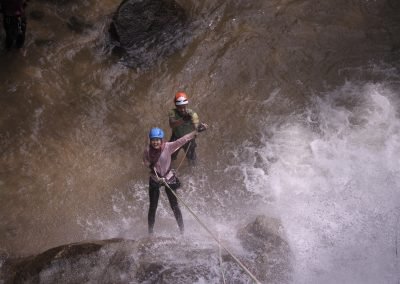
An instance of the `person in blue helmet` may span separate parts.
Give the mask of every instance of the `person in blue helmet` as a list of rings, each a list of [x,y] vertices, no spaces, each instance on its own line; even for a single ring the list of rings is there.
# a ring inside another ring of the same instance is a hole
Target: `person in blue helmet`
[[[148,232],[152,236],[155,222],[155,218],[161,186],[165,187],[167,196],[171,207],[182,235],[184,232],[184,226],[181,212],[179,207],[177,197],[170,191],[172,190],[175,192],[181,185],[179,180],[175,173],[171,168],[171,155],[186,143],[196,137],[197,133],[206,130],[208,126],[205,124],[201,124],[197,129],[172,142],[164,142],[164,133],[162,129],[155,127],[150,130],[149,135],[150,143],[145,149],[143,155],[143,162],[146,167],[150,168],[149,189],[149,194],[150,204],[148,214]],[[167,184],[169,188],[166,187]]]
[[[25,40],[25,35],[27,23],[26,19],[25,10],[28,0],[0,0],[0,9],[3,16],[3,23],[4,29],[6,33],[6,39],[5,41],[6,49],[10,49],[15,43],[15,48],[22,48],[24,44]]]

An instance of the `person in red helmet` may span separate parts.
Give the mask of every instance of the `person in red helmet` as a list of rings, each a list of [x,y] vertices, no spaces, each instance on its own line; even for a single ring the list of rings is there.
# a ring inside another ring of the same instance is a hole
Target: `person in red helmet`
[[[197,113],[187,107],[189,102],[186,93],[182,92],[177,92],[174,99],[175,108],[170,110],[169,115],[169,124],[172,130],[170,141],[174,141],[195,130],[202,127],[203,124],[200,123]],[[189,161],[190,165],[195,165],[197,158],[196,152],[195,150],[197,145],[194,137],[193,138],[172,155],[172,160],[176,160],[178,154],[180,149],[184,150]]]
[[[27,4],[28,0],[0,0],[0,9],[3,16],[3,24],[6,34],[6,49],[10,49],[14,44],[18,48],[22,48],[24,44],[25,40],[25,35],[27,23],[25,13],[25,8]]]

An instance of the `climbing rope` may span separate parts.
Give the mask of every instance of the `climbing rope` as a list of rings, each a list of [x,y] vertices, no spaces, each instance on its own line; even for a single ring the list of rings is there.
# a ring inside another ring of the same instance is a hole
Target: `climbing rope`
[[[257,280],[257,279],[247,268],[236,256],[234,256],[232,252],[219,241],[219,240],[211,231],[199,218],[189,206],[173,191],[165,180],[166,179],[161,179],[166,188],[168,188],[173,194],[189,211],[198,222],[212,237],[219,245],[220,246],[233,258],[246,273],[253,279],[255,283],[260,284],[261,282]],[[157,178],[159,178],[157,174],[156,172]]]
[[[223,264],[221,251],[221,247],[222,246],[218,245],[219,255],[219,259],[221,270],[222,277],[223,281],[223,284],[226,284],[225,276],[224,273]],[[218,241],[219,239],[219,234],[218,236]]]
[[[193,140],[189,141],[189,143],[184,155],[179,164],[177,168],[176,167],[176,171],[177,173],[179,169],[182,164],[182,163],[187,156],[187,154],[190,148],[192,141]]]
[[[397,224],[395,240],[395,252],[398,269],[399,267],[400,269],[399,254],[398,248],[399,244],[399,240],[400,222],[400,215],[398,215],[397,218]],[[398,284],[400,284],[400,276],[399,274],[397,281]],[[397,211],[399,212],[398,209]]]

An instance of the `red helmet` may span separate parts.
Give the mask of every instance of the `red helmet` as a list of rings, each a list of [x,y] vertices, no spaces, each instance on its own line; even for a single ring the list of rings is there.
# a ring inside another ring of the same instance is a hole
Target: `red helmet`
[[[183,105],[187,105],[188,103],[188,99],[186,93],[182,92],[177,92],[179,93],[176,93],[174,101],[177,106]]]

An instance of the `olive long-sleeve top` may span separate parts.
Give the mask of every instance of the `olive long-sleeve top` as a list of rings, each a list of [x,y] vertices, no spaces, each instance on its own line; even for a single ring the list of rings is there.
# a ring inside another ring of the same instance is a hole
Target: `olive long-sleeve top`
[[[173,137],[178,138],[183,137],[184,135],[189,133],[197,128],[200,122],[199,119],[198,114],[191,109],[186,110],[187,114],[192,118],[186,122],[183,118],[177,110],[178,109],[171,109],[169,113],[169,123],[173,133]]]

